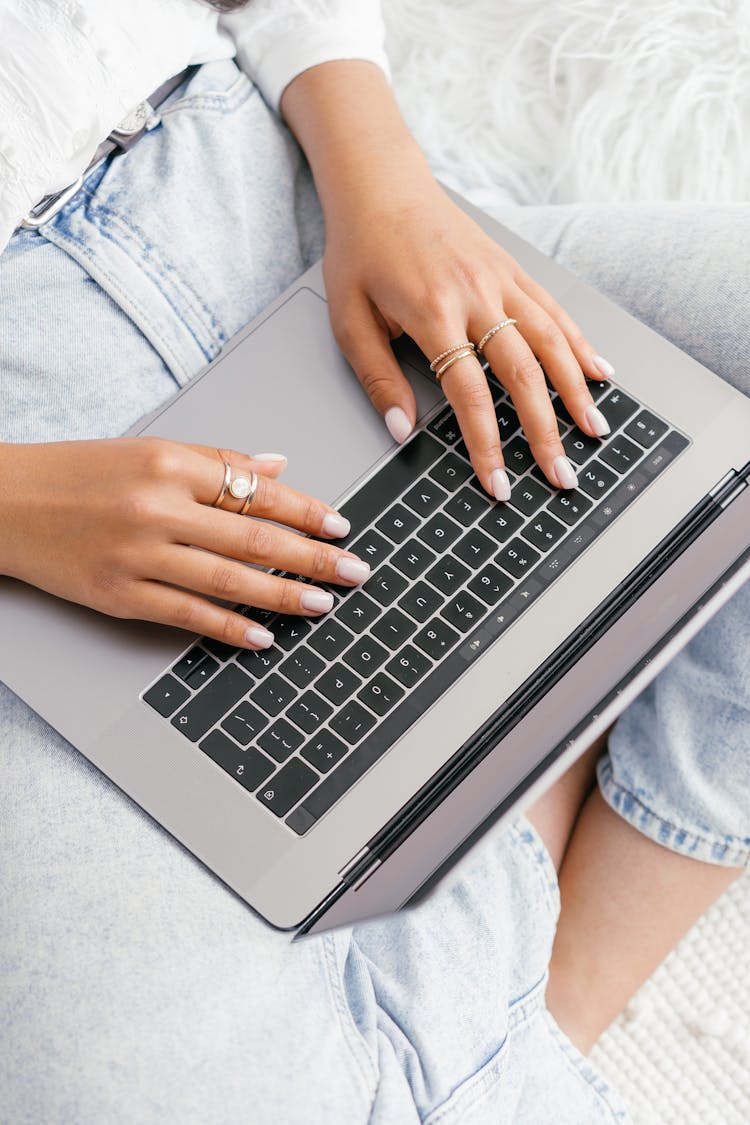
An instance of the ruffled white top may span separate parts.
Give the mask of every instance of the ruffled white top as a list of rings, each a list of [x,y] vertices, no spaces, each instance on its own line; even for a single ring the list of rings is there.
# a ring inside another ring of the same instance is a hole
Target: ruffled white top
[[[66,188],[86,168],[100,142],[150,93],[189,64],[234,57],[276,109],[287,84],[302,71],[323,62],[347,58],[367,59],[388,70],[383,44],[384,36],[379,0],[253,0],[245,10],[222,16],[199,0],[0,0],[0,251],[30,208],[45,196]]]

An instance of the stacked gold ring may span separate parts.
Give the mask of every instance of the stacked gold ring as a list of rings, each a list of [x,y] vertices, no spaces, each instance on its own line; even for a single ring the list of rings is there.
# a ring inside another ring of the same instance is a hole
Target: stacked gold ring
[[[437,382],[440,383],[442,377],[447,370],[455,363],[464,358],[474,355],[475,351],[475,345],[471,342],[467,340],[460,344],[455,345],[447,349],[434,358],[430,364],[430,369],[434,374]]]
[[[482,352],[485,346],[494,335],[506,327],[515,325],[517,323],[516,319],[508,317],[497,323],[484,335],[476,346],[478,352]]]

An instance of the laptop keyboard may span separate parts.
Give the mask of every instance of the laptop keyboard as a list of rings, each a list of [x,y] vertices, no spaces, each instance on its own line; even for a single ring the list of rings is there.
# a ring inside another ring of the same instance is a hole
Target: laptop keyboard
[[[475,480],[453,411],[447,406],[339,509],[352,523],[351,535],[339,543],[369,562],[373,573],[363,588],[329,587],[335,598],[333,611],[317,621],[242,608],[243,612],[275,632],[276,645],[260,653],[234,649],[207,638],[198,642],[142,694],[142,699],[222,768],[272,815],[300,836],[307,832],[458,678],[689,444],[687,439],[612,383],[591,383],[590,390],[613,433],[598,441],[579,431],[556,393],[551,395],[565,452],[578,470],[579,489],[555,493],[536,466],[508,396],[495,382],[491,383],[512,493],[509,504],[491,502]]]

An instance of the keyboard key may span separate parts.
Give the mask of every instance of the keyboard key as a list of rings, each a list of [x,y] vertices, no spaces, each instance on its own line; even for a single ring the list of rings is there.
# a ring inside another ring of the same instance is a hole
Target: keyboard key
[[[276,644],[286,651],[290,651],[294,647],[308,635],[312,627],[309,622],[300,617],[289,616],[287,617],[280,617],[274,622],[272,630],[274,634]]]
[[[661,439],[668,429],[667,424],[647,410],[643,410],[626,426],[624,433],[645,448],[649,449]]]
[[[530,569],[539,562],[541,556],[535,549],[517,537],[500,551],[496,557],[496,562],[515,578],[523,578]]]
[[[438,437],[448,445],[453,445],[460,437],[460,429],[455,415],[452,409],[449,407],[438,415],[428,426],[427,429]]]
[[[431,548],[439,553],[445,551],[461,534],[461,527],[441,512],[432,517],[429,521],[418,533],[418,537]]]
[[[284,718],[278,718],[258,739],[259,746],[269,754],[278,764],[283,762],[304,742],[304,735]]]
[[[462,487],[449,501],[445,507],[445,512],[464,527],[468,527],[481,515],[487,512],[489,502],[488,498],[482,496],[471,487]]]
[[[268,718],[257,708],[247,701],[243,701],[221,724],[223,729],[242,746],[248,746],[268,724]]]
[[[267,786],[261,789],[257,795],[258,800],[278,817],[284,816],[318,781],[318,775],[304,763],[298,759],[293,759],[278,772]]]
[[[335,660],[349,645],[353,639],[352,634],[340,624],[340,619],[346,611],[343,606],[336,614],[336,618],[328,618],[320,622],[310,638],[310,646],[327,661]],[[354,596],[364,597],[358,590]],[[349,605],[347,600],[345,606]]]
[[[254,749],[245,750],[240,748],[218,730],[214,730],[200,744],[200,748],[223,769],[234,777],[248,790],[252,792],[273,773],[275,766],[265,755]]]
[[[504,443],[513,435],[520,425],[518,416],[515,410],[505,401],[501,401],[496,407],[496,415],[501,442]]]
[[[577,465],[581,465],[600,450],[602,445],[601,439],[590,437],[576,427],[562,438],[563,447],[568,458]]]
[[[308,690],[288,709],[287,716],[293,723],[308,734],[314,733],[329,717],[333,712],[333,708],[319,695],[314,691]]]
[[[445,447],[427,432],[419,431],[369,480],[359,490],[356,494],[341,507],[341,514],[351,521],[353,537],[357,535],[372,522],[381,516],[385,508],[389,507],[412,482],[420,477],[445,452]]]
[[[349,790],[388,749],[387,742],[372,739],[366,741],[345,757],[341,763],[324,779],[286,821],[287,825],[300,835],[305,832],[336,803],[341,796]]]
[[[555,516],[563,520],[568,526],[572,526],[590,510],[592,503],[584,494],[577,490],[556,493],[548,505],[546,510]]]
[[[587,379],[587,388],[594,401],[598,401],[600,398],[611,390],[612,386],[611,382],[604,380],[591,380]]]
[[[398,609],[392,607],[375,625],[372,631],[374,636],[384,644],[392,652],[400,648],[403,643],[408,640],[416,628],[415,624]]]
[[[612,430],[616,430],[634,414],[639,410],[638,403],[618,388],[613,388],[611,392],[598,403],[598,407],[609,423]]]
[[[401,608],[418,622],[423,623],[431,617],[439,609],[443,602],[443,597],[434,589],[421,580],[405,593],[398,603]]]
[[[547,512],[543,511],[535,516],[524,529],[522,533],[527,540],[542,551],[547,551],[557,544],[567,531],[566,526],[558,521]]]
[[[462,591],[448,602],[441,612],[447,621],[462,632],[466,632],[477,625],[487,612],[485,606],[467,592]]]
[[[271,717],[276,717],[295,697],[297,693],[289,683],[274,672],[252,691],[251,699]]]
[[[353,746],[362,739],[375,724],[376,720],[370,712],[365,710],[359,703],[353,700],[348,703],[331,721],[330,725],[333,731],[344,739],[348,744]]]
[[[476,569],[489,560],[495,552],[497,544],[476,527],[467,533],[453,548],[455,555],[469,565],[472,569]]]
[[[472,474],[471,466],[453,453],[448,452],[433,468],[430,472],[430,476],[440,485],[450,492],[454,491],[468,479]]]
[[[424,518],[432,514],[443,502],[448,494],[434,482],[425,478],[417,482],[406,494],[403,498],[403,502],[420,517]]]
[[[601,452],[601,460],[620,474],[628,473],[643,455],[642,449],[627,438],[621,435],[612,439]]]
[[[387,650],[371,637],[360,637],[343,657],[345,663],[354,671],[364,678],[369,676],[387,659],[389,654]]]
[[[237,662],[257,679],[261,678],[265,675],[283,659],[285,651],[275,646],[265,650],[252,651],[244,650],[237,653]]]
[[[426,578],[443,593],[447,596],[454,594],[465,582],[472,573],[460,562],[451,555],[441,560],[427,573]]]
[[[221,662],[226,662],[237,651],[234,647],[212,638],[204,637],[200,639],[202,645]]]
[[[282,674],[299,688],[307,688],[319,674],[323,671],[325,666],[324,661],[305,645],[294,650],[281,665],[279,670]],[[322,631],[327,631],[327,622],[320,625]]]
[[[407,688],[413,687],[425,674],[431,667],[430,663],[425,656],[410,645],[408,645],[386,665],[386,669],[390,674]]]
[[[201,665],[204,661],[208,659],[206,652],[201,648],[194,646],[173,666],[172,671],[175,675],[185,682],[189,682],[190,677]]]
[[[524,522],[523,517],[506,504],[495,504],[481,520],[479,525],[496,542],[505,542],[518,531]]]
[[[361,680],[350,669],[339,663],[331,668],[320,677],[316,684],[316,689],[336,706],[340,705],[350,698],[361,685]]]
[[[416,528],[419,523],[418,518],[401,504],[396,504],[377,522],[376,527],[394,543],[399,544],[403,543]]]
[[[404,689],[380,671],[358,694],[358,698],[380,717],[385,716],[405,695]]]
[[[529,516],[534,514],[542,504],[549,500],[552,494],[551,490],[532,477],[527,476],[520,479],[512,489],[510,503],[525,515]]]
[[[434,618],[415,638],[414,643],[434,660],[439,660],[459,639],[459,634],[439,618]]]
[[[393,550],[393,545],[383,536],[371,528],[364,533],[350,549],[356,556],[369,563],[372,569],[384,561]]]
[[[616,474],[596,460],[584,467],[579,473],[579,484],[581,489],[594,498],[605,494],[617,480]]]
[[[467,588],[490,606],[494,606],[509,592],[513,584],[511,579],[491,563],[470,581]]]
[[[360,633],[365,629],[377,618],[381,611],[379,606],[369,598],[361,591],[356,591],[348,598],[336,612],[335,617],[346,625],[356,633]]]
[[[253,686],[252,680],[233,663],[224,668],[181,710],[172,718],[172,724],[191,741],[196,742],[248,693]]]
[[[408,585],[406,580],[389,566],[383,566],[367,581],[367,591],[381,606],[389,606],[405,591]]]
[[[308,761],[321,773],[326,773],[336,765],[348,752],[348,747],[338,738],[329,731],[324,730],[309,742],[300,753]]]
[[[436,559],[436,555],[422,543],[415,539],[411,539],[394,555],[391,561],[393,565],[408,578],[413,580],[421,575]]]
[[[507,468],[519,475],[531,468],[535,463],[528,444],[525,438],[519,435],[511,440],[504,448],[503,455]]]
[[[143,698],[146,703],[159,713],[162,717],[166,718],[173,714],[175,710],[183,704],[190,694],[186,687],[172,676],[166,673],[161,679],[145,692]]]

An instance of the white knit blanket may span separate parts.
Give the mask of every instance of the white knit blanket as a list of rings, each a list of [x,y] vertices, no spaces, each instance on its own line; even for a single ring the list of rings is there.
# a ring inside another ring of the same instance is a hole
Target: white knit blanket
[[[592,201],[750,200],[750,0],[384,0],[396,91],[407,119],[440,176],[480,204]],[[623,1091],[637,1125],[746,1125],[750,1120],[750,876],[746,876],[716,905],[648,983],[595,1049],[594,1062]]]

